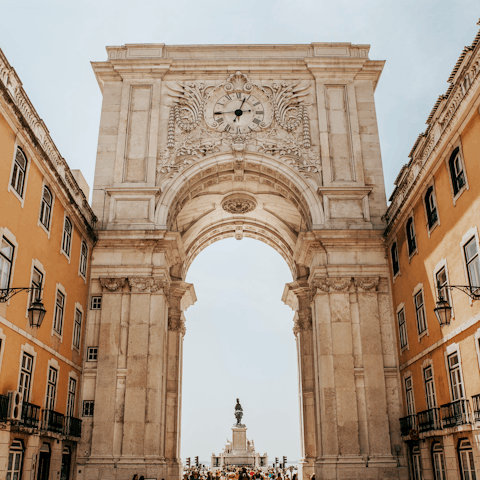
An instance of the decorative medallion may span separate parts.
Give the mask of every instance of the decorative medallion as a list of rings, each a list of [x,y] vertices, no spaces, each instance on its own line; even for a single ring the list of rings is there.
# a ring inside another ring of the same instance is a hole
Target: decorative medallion
[[[233,214],[244,214],[248,213],[252,211],[256,208],[257,204],[254,198],[248,195],[244,194],[234,194],[225,198],[222,202],[222,208],[227,212]]]

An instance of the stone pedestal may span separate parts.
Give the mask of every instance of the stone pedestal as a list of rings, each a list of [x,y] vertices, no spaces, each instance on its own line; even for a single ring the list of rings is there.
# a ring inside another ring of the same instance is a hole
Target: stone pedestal
[[[244,426],[240,427],[232,426],[233,444],[233,453],[246,454],[247,452],[247,439],[246,435],[247,427]]]

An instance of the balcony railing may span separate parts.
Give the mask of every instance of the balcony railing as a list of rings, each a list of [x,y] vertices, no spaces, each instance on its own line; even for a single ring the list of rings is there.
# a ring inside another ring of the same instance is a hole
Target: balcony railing
[[[410,415],[400,419],[401,433],[402,436],[407,436],[409,435],[411,430],[417,428],[417,422],[416,415]]]
[[[8,411],[8,397],[3,395],[0,395],[0,421],[3,422],[7,421]]]
[[[440,408],[436,407],[417,413],[418,421],[418,428],[420,433],[429,431],[434,430],[442,429],[442,424],[440,418]]]
[[[470,408],[469,401],[465,399],[461,399],[441,406],[441,414],[443,422],[443,427],[446,428],[453,427],[461,425],[469,424],[471,423],[470,414]]]
[[[59,413],[52,410],[43,410],[42,421],[42,430],[62,434],[64,429],[64,415]]]
[[[40,407],[36,405],[26,402],[22,403],[22,420],[23,426],[33,428],[37,428],[39,424],[40,412]]]
[[[81,437],[81,429],[82,421],[79,419],[71,416],[67,416],[66,418],[65,416],[65,421],[64,434],[69,436],[76,437]]]

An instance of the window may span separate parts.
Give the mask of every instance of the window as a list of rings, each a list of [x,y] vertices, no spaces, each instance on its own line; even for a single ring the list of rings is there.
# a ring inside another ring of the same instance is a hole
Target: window
[[[48,373],[47,384],[46,406],[46,410],[54,410],[55,408],[56,393],[57,383],[58,372],[54,367],[49,367]]]
[[[438,220],[437,209],[433,190],[433,186],[430,186],[427,190],[425,197],[425,204],[427,216],[427,221],[429,229],[433,227]]]
[[[418,333],[421,334],[427,330],[427,325],[424,305],[423,290],[421,290],[415,295],[414,299],[416,314]]]
[[[413,480],[422,480],[421,469],[420,450],[418,446],[416,446],[412,448],[412,464],[413,476]]]
[[[93,417],[94,411],[94,401],[89,400],[87,401],[83,401],[83,417]]]
[[[32,288],[36,289],[34,291],[30,292],[30,304],[34,302],[35,300],[40,299],[41,299],[41,291],[43,283],[43,274],[36,268],[34,268],[33,271],[32,277],[31,288]]]
[[[72,238],[72,224],[68,217],[65,217],[64,228],[62,242],[62,251],[67,255],[65,256],[70,257],[71,246]]]
[[[416,239],[413,220],[413,217],[410,217],[407,222],[406,225],[407,242],[409,255],[412,255],[415,251],[417,247],[416,243]]]
[[[427,404],[427,409],[431,409],[436,407],[435,387],[434,386],[433,370],[432,366],[429,366],[424,369],[424,379],[426,396]]]
[[[446,480],[445,465],[445,460],[443,450],[443,448],[440,443],[437,442],[433,444],[432,451],[435,476],[435,480]]]
[[[453,401],[455,401],[464,398],[464,391],[462,378],[460,368],[459,357],[457,352],[448,356],[448,362],[450,381],[451,385],[452,397]]]
[[[436,273],[436,277],[437,287],[438,287],[437,291],[443,298],[449,302],[450,306],[452,306],[452,302],[450,294],[450,290],[446,288],[447,284],[448,284],[447,280],[447,276],[445,267],[443,267]]]
[[[459,441],[459,454],[461,466],[461,469],[463,480],[476,480],[476,475],[474,459],[472,447],[470,441],[465,439]]]
[[[9,241],[2,237],[0,247],[0,289],[7,289],[9,286],[12,269],[14,253],[14,247]]]
[[[50,223],[53,197],[48,187],[44,186],[41,205],[40,214],[40,221],[48,231],[50,227]]]
[[[24,186],[26,171],[27,163],[26,156],[20,148],[17,148],[11,180],[10,184],[13,189],[23,198]]]
[[[86,241],[82,241],[81,247],[80,262],[79,268],[80,274],[84,277],[86,277],[87,268],[88,248],[85,242]]]
[[[61,292],[57,290],[55,310],[53,329],[60,335],[62,334],[63,326],[64,310],[65,296]]]
[[[81,327],[82,325],[82,313],[77,308],[75,311],[74,325],[73,334],[73,346],[77,348],[80,348]]]
[[[68,390],[67,407],[67,411],[66,416],[72,417],[74,416],[75,408],[76,383],[75,379],[70,377],[69,379]]]
[[[23,403],[27,403],[29,402],[31,386],[31,382],[33,370],[33,357],[27,353],[23,352],[22,356],[20,374],[18,391],[22,394],[23,398]]]
[[[480,261],[478,253],[478,249],[476,239],[476,237],[472,237],[472,238],[464,247],[465,261],[466,261],[468,276],[469,285],[472,287],[480,287]],[[472,289],[477,291],[472,293],[478,293],[478,289]]]
[[[407,407],[407,415],[414,415],[415,413],[414,400],[413,389],[412,376],[405,378],[406,403]]]
[[[6,475],[5,480],[20,480],[23,460],[23,446],[22,442],[18,440],[14,440],[11,445],[9,451],[9,455]]]
[[[87,350],[87,361],[97,361],[98,351],[98,347],[88,347]]]
[[[91,299],[91,309],[93,310],[97,309],[99,310],[101,309],[102,301],[102,297],[100,296],[93,296]]]
[[[397,244],[398,243],[394,242],[391,248],[391,256],[393,272],[394,276],[398,273],[400,269],[399,266],[398,255]]]
[[[449,160],[449,167],[452,183],[454,195],[455,196],[458,194],[465,184],[465,176],[464,174],[462,160],[461,160],[459,147],[457,147],[452,154]]]
[[[401,348],[405,347],[407,345],[408,341],[406,327],[405,316],[405,312],[403,308],[397,313],[398,320],[400,344]]]

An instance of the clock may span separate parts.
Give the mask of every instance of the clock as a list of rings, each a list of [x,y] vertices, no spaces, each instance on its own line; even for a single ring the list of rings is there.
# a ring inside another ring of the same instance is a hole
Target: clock
[[[249,92],[241,91],[230,92],[220,91],[210,97],[206,106],[206,120],[208,125],[216,130],[236,134],[248,134],[263,129],[270,125],[273,116],[273,112],[269,98],[261,89],[254,87]]]

